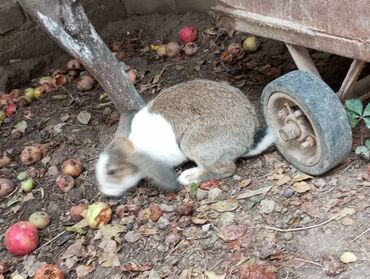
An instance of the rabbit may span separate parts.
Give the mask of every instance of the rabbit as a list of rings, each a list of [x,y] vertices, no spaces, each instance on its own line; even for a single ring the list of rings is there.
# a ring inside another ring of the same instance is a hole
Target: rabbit
[[[269,127],[258,129],[258,119],[254,107],[246,96],[239,89],[224,83],[209,80],[197,79],[172,86],[164,90],[144,107],[137,111],[133,111],[121,116],[120,123],[115,136],[112,141],[99,156],[96,166],[96,174],[100,189],[107,196],[119,197],[136,185],[142,178],[151,178],[160,187],[169,191],[177,191],[181,185],[197,183],[211,179],[219,179],[229,177],[235,173],[236,167],[234,162],[237,158],[258,155],[275,142],[275,135]],[[197,166],[184,171],[177,177],[173,168],[188,160],[195,162]]]

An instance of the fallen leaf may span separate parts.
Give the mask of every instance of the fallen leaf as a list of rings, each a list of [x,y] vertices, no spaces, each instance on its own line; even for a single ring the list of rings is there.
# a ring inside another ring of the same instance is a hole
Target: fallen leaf
[[[234,211],[238,206],[238,201],[235,199],[229,199],[221,201],[220,201],[210,205],[210,208],[219,212],[225,212]]]
[[[246,179],[245,179],[239,182],[239,187],[242,188],[249,186],[252,180],[250,179],[252,178],[248,178]]]
[[[112,239],[119,243],[121,242],[121,238],[120,235],[124,230],[124,226],[117,224],[118,225],[114,225],[109,224],[102,227],[102,228],[98,230],[94,238],[95,239],[101,239],[101,238],[109,240],[110,239]]]
[[[343,225],[348,226],[352,225],[354,223],[353,219],[352,219],[348,217],[345,217],[340,220],[340,221]]]
[[[83,264],[81,265],[80,265],[76,267],[76,271],[77,277],[83,277],[87,275],[93,271],[95,270],[95,264],[92,264],[88,265]]]
[[[238,239],[244,234],[246,230],[246,226],[244,225],[228,225],[218,230],[218,236],[225,241],[232,241]]]
[[[85,111],[81,111],[77,116],[77,120],[81,123],[86,125],[87,124],[88,124],[91,118],[91,114],[89,112]]]
[[[205,275],[207,276],[207,279],[224,279],[226,278],[226,274],[219,275],[212,271],[211,272],[205,271]]]
[[[312,176],[302,173],[301,174],[295,175],[292,179],[292,183],[300,182],[306,180],[313,178]]]
[[[20,131],[20,132],[24,133],[28,127],[27,122],[23,120],[23,121],[20,122],[14,126],[16,130]]]
[[[27,178],[27,172],[23,171],[25,172],[22,172],[18,173],[17,178],[17,179],[22,181],[23,180]]]
[[[351,215],[355,213],[355,209],[354,208],[346,207],[342,209],[338,212],[336,219],[336,220],[340,220],[340,219],[349,215]]]
[[[153,267],[152,263],[137,264],[132,262],[124,264],[121,265],[121,270],[127,272],[142,272],[147,271],[152,269]]]
[[[103,239],[99,245],[99,248],[103,250],[99,253],[98,258],[98,263],[102,265],[104,267],[115,267],[120,266],[120,262],[117,253],[118,248],[117,246],[117,242],[113,240],[109,239]]]
[[[199,186],[200,189],[204,190],[208,190],[212,188],[218,188],[221,183],[221,181],[220,180],[212,179],[201,183]]]
[[[271,186],[267,186],[267,187],[260,188],[255,190],[247,190],[247,191],[242,193],[237,196],[237,199],[243,199],[258,195],[269,192],[272,187]]]
[[[303,193],[308,191],[311,190],[311,186],[307,183],[304,181],[300,181],[302,182],[297,182],[293,184],[294,185],[290,187],[296,192],[299,193]]]
[[[186,203],[184,204],[178,209],[176,211],[179,216],[189,216],[193,215],[195,211],[194,206],[192,203]]]
[[[194,224],[201,225],[205,224],[208,220],[207,219],[193,218],[192,217],[192,221]]]
[[[139,230],[139,231],[142,236],[147,236],[145,237],[156,235],[158,233],[158,229],[156,227],[148,228],[144,227],[140,227]]]
[[[276,272],[270,271],[268,271],[267,267],[261,266],[254,264],[244,264],[239,267],[238,272],[238,278],[241,279],[276,279]]]
[[[342,254],[340,258],[341,262],[346,263],[351,263],[357,261],[357,259],[356,254],[355,256],[352,252],[348,252],[348,251]]]

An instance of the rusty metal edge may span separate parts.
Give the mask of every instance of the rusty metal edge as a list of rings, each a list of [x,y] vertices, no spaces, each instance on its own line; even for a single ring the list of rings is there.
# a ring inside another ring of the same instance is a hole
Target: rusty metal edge
[[[220,5],[211,8],[211,14],[216,21],[216,25],[254,34],[259,36],[281,41],[283,42],[310,48],[342,56],[365,61],[370,62],[370,41],[361,41],[354,38],[344,37],[329,34],[322,30],[316,30],[295,22],[266,16]]]

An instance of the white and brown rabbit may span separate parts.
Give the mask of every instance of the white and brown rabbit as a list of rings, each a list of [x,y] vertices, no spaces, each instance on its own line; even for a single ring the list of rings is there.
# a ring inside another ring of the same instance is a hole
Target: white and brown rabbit
[[[268,128],[258,129],[258,122],[255,109],[246,96],[238,89],[223,83],[200,79],[183,83],[167,88],[143,108],[138,111],[122,116],[115,138],[100,155],[96,167],[97,180],[101,191],[107,195],[119,197],[139,182],[142,178],[150,178],[159,186],[167,190],[174,191],[182,184],[198,183],[204,180],[225,178],[233,175],[236,168],[234,161],[239,157],[257,155],[274,143],[275,137],[272,131]],[[178,178],[175,173],[173,167],[189,160],[194,161],[197,166],[183,171]]]

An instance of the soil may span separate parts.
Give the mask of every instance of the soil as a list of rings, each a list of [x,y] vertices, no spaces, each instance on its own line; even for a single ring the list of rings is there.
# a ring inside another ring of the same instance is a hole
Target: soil
[[[239,160],[236,174],[232,178],[210,182],[210,190],[184,186],[177,194],[162,193],[147,180],[119,200],[108,199],[100,194],[96,184],[94,165],[98,155],[112,138],[117,125],[118,115],[113,105],[107,99],[99,100],[104,90],[98,85],[89,92],[79,92],[73,83],[46,94],[42,99],[21,107],[0,126],[0,151],[7,153],[12,160],[10,164],[0,169],[0,177],[9,178],[18,186],[17,174],[30,168],[20,163],[20,153],[26,145],[53,142],[54,146],[43,160],[32,166],[45,169],[46,175],[35,179],[37,187],[29,193],[14,192],[0,201],[0,262],[5,262],[9,269],[4,278],[16,273],[32,277],[36,268],[44,262],[57,264],[65,273],[65,278],[77,278],[77,274],[86,278],[276,278],[320,278],[370,278],[369,252],[370,248],[370,233],[360,234],[369,228],[370,209],[367,179],[367,162],[353,154],[336,168],[319,177],[304,178],[310,189],[303,193],[295,192],[292,179],[300,173],[293,167],[272,147],[261,156]],[[154,15],[128,18],[123,28],[128,32],[126,36],[110,40],[121,42],[124,53],[123,61],[138,72],[139,82],[136,86],[146,100],[150,100],[162,89],[178,83],[197,78],[204,78],[227,82],[241,89],[255,104],[260,112],[259,98],[263,88],[268,82],[296,68],[283,43],[258,37],[258,52],[246,54],[241,60],[229,62],[220,60],[221,54],[231,42],[241,42],[247,34],[214,29],[205,14],[192,13],[184,15]],[[40,247],[33,254],[23,257],[12,257],[3,246],[4,234],[9,225],[28,218],[30,214],[39,210],[46,211],[51,217],[51,224],[40,232]],[[101,231],[84,228],[84,235],[65,230],[76,223],[70,219],[69,208],[81,202],[91,203],[104,200],[113,208],[112,229],[122,225],[120,233],[105,236]],[[176,40],[176,30],[189,22],[200,29],[198,42],[200,50],[192,57],[158,58],[148,45]],[[339,87],[351,60],[311,51],[323,79],[336,91]],[[56,166],[60,172],[61,163],[68,158],[80,158],[86,170],[76,180],[76,187],[64,194],[55,185],[56,175],[52,173],[50,167]],[[239,193],[271,186],[269,192],[235,201]],[[149,219],[148,211],[154,205],[159,205],[163,214],[158,221]],[[347,264],[340,263],[339,259],[346,250],[358,256],[355,262]],[[219,201],[237,205],[222,212],[210,208]],[[82,111],[90,112],[92,118],[87,125],[79,122],[76,116]],[[24,133],[15,130],[15,125],[25,120],[28,126]],[[260,277],[245,274],[252,265],[261,272]],[[332,219],[333,215],[340,213],[345,207],[348,215],[342,218]],[[297,231],[284,231],[293,228],[303,228]],[[178,167],[179,172],[188,166]],[[17,196],[18,202],[10,204]],[[229,237],[232,232],[237,237]],[[287,183],[278,183],[285,179]]]

